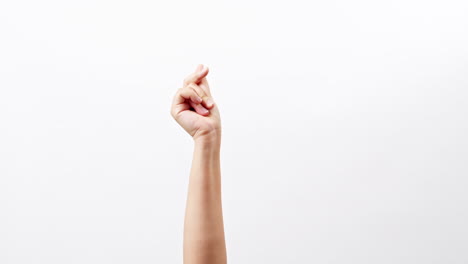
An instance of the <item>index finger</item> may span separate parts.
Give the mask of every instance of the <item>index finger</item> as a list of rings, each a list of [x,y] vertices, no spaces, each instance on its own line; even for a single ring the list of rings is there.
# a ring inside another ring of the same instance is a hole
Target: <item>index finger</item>
[[[199,66],[198,64],[196,71],[191,74],[184,79],[184,86],[186,86],[191,83],[193,83],[197,84],[207,75],[209,71],[208,67],[207,67],[202,64],[200,64]]]

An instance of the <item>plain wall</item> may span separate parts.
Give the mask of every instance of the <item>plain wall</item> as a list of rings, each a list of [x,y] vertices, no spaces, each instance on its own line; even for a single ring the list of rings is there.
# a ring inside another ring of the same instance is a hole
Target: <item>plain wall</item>
[[[468,264],[468,4],[464,1],[426,1],[418,0],[376,1],[103,1],[7,1],[0,2],[0,264],[125,263],[182,263],[183,220],[193,141],[172,118],[169,111],[173,95],[200,62],[210,67],[209,80],[214,98],[220,109],[223,127],[222,158],[223,205],[229,263],[418,264]]]

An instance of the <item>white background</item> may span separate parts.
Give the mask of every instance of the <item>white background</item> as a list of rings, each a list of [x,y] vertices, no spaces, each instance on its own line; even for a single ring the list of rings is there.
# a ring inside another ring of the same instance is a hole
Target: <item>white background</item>
[[[214,97],[220,108],[223,126],[222,165],[224,213],[229,263],[351,263],[355,264],[394,263],[468,263],[468,4],[464,1],[399,0],[395,1],[186,1],[7,1],[0,2],[0,264],[125,263],[181,263],[183,219],[193,142],[169,115],[171,98],[184,79],[200,62],[210,67],[209,80]]]

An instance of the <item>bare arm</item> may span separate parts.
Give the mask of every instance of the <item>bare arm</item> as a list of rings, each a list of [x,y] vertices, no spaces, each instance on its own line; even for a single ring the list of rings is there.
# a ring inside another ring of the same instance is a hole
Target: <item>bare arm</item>
[[[194,149],[189,181],[184,228],[184,264],[223,264],[227,263],[221,197],[221,177],[220,160],[221,128],[219,112],[213,101],[206,78],[209,70],[199,65],[196,71],[184,80],[184,87],[179,90],[175,97],[171,112],[176,121],[194,138]],[[196,99],[197,95],[202,98],[202,102]]]
[[[219,140],[215,139],[200,139],[195,142],[191,173],[189,183],[185,220],[184,235],[184,263],[188,264],[197,263],[209,264],[214,263],[219,264],[226,263],[226,254],[222,212],[221,197],[220,156]]]

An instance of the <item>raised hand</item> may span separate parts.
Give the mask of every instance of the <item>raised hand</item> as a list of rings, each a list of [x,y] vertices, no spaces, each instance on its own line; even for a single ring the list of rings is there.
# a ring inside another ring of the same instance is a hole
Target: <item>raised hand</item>
[[[194,140],[205,138],[214,138],[218,139],[221,135],[221,124],[219,110],[212,97],[206,76],[207,76],[209,71],[208,67],[200,64],[193,73],[186,77],[183,82],[183,87],[178,89],[177,93],[175,94],[171,108],[171,114],[176,121],[192,136]]]

